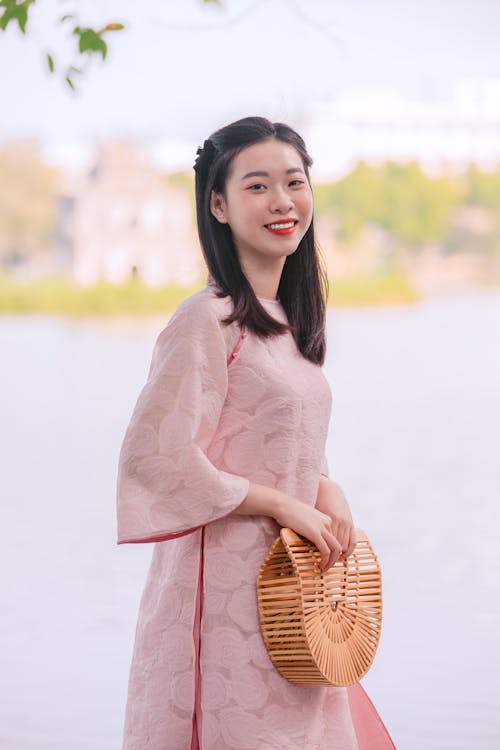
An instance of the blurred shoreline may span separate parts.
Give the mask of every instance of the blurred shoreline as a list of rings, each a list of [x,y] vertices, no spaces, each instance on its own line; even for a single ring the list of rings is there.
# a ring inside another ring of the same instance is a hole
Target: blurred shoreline
[[[182,300],[206,286],[204,281],[188,286],[171,285],[160,287],[147,287],[136,279],[121,285],[102,283],[86,287],[75,284],[67,280],[55,278],[35,281],[17,281],[5,276],[0,278],[0,315],[31,314],[51,314],[74,317],[154,316],[175,310]],[[410,274],[403,271],[392,271],[374,274],[357,274],[329,279],[329,307],[385,306],[390,305],[411,305],[428,297],[443,296],[459,293],[500,290],[500,277],[496,274],[471,276],[461,273],[457,264],[452,274],[435,265],[430,270],[420,267]]]

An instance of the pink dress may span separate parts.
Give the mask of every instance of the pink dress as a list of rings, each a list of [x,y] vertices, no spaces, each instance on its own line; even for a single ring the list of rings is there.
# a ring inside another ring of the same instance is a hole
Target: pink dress
[[[328,471],[324,452],[331,409],[331,391],[321,368],[302,357],[291,334],[263,340],[234,323],[227,327],[219,322],[231,309],[231,297],[217,299],[210,285],[182,302],[156,341],[148,378],[135,406],[120,453],[117,495],[118,543],[155,542],[153,555],[139,610],[129,681],[122,750],[386,750],[395,746],[360,683],[350,688],[297,686],[282,678],[271,663],[260,633],[256,594],[257,574],[271,543],[279,534],[279,525],[270,517],[230,515],[246,496],[250,481],[276,488],[313,506],[321,473]],[[268,311],[284,322],[287,316],[279,301],[260,300]]]

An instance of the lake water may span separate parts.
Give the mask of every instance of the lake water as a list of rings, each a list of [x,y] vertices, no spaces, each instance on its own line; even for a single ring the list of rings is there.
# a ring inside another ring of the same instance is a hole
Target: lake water
[[[377,658],[362,682],[400,750],[497,750],[500,746],[500,543],[500,292],[490,291],[429,299],[409,307],[339,309],[329,312],[327,374],[334,395],[328,447],[331,476],[341,484],[350,503],[356,524],[368,533],[383,567],[384,623]],[[0,748],[7,750],[119,750],[136,616],[152,549],[150,545],[116,546],[115,487],[118,451],[133,405],[148,371],[152,347],[164,320],[74,321],[56,317],[0,317],[1,374],[0,403],[0,458],[2,608],[0,612]]]

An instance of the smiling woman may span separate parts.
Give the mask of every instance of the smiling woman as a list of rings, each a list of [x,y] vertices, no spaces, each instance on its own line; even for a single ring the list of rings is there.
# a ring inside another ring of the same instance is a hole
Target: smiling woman
[[[207,287],[184,300],[157,339],[148,379],[138,399],[120,453],[118,480],[118,543],[156,543],[141,603],[130,673],[123,750],[365,750],[389,750],[394,746],[381,720],[360,684],[345,687],[298,686],[281,677],[269,658],[259,627],[256,584],[259,569],[281,527],[290,527],[317,545],[325,570],[355,548],[355,530],[347,501],[338,484],[329,480],[325,449],[332,399],[329,385],[324,375],[326,284],[314,239],[312,194],[308,171],[311,161],[301,137],[286,125],[255,117],[238,121],[216,131],[199,151],[195,166],[198,230],[209,274]]]
[[[248,146],[235,156],[228,171],[223,189],[211,191],[210,210],[218,222],[229,226],[241,269],[256,293],[271,298],[276,296],[284,264],[288,257],[294,253],[311,225],[313,210],[313,201],[311,187],[302,166],[296,166],[300,156],[292,145],[277,139],[269,139]],[[273,236],[287,239],[274,241]],[[248,171],[254,165],[262,167]]]
[[[215,284],[218,294],[232,297],[232,310],[224,321],[227,325],[237,322],[239,326],[263,337],[271,337],[289,331],[302,355],[316,364],[323,364],[325,353],[324,323],[328,288],[327,276],[315,242],[313,217],[313,200],[309,172],[312,161],[301,136],[285,124],[273,124],[263,118],[245,118],[215,132],[199,150],[196,165],[196,198],[198,231],[211,282]],[[260,303],[260,298],[275,300],[278,295],[287,314],[286,326],[267,312]]]

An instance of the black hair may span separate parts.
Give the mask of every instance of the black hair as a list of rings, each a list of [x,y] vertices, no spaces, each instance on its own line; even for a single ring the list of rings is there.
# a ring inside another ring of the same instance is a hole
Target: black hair
[[[236,321],[263,338],[282,334],[290,330],[302,355],[314,363],[323,365],[326,352],[325,320],[328,295],[328,279],[314,235],[313,219],[295,252],[286,257],[278,288],[278,296],[287,316],[288,324],[276,320],[262,306],[241,267],[229,224],[221,224],[212,214],[210,204],[212,191],[224,194],[225,185],[232,159],[246,147],[261,141],[276,139],[293,146],[300,155],[307,178],[310,184],[309,168],[312,162],[302,137],[288,125],[279,122],[273,123],[264,117],[246,117],[216,130],[197,151],[195,184],[198,233],[204,258],[209,272],[208,283],[214,287],[216,295],[220,297],[231,296],[234,311],[221,322],[228,324]]]

